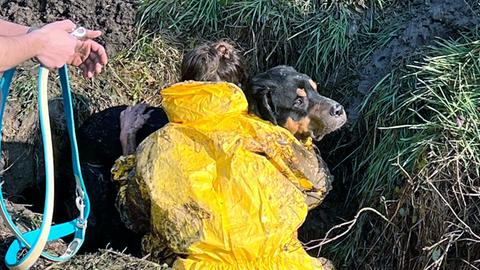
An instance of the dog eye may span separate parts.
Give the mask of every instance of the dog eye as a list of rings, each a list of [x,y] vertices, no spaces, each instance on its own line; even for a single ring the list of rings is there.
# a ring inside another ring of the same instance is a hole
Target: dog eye
[[[301,107],[299,106],[303,105],[304,102],[302,97],[299,97],[295,99],[293,105],[296,107]]]

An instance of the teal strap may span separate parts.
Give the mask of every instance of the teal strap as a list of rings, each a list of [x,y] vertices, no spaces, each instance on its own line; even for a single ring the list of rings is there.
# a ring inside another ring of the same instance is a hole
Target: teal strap
[[[84,218],[85,223],[90,213],[90,204],[83,178],[79,158],[78,147],[76,138],[72,99],[71,95],[71,91],[69,81],[68,71],[66,65],[59,69],[63,100],[64,102],[64,110],[66,118],[68,132],[70,141],[71,149],[71,155],[74,175],[76,183],[77,201],[79,197],[82,197],[84,206]],[[77,203],[77,207],[79,207],[78,202]]]
[[[90,210],[90,204],[82,176],[75,133],[75,128],[73,114],[73,108],[67,68],[66,65],[59,69],[67,127],[71,145],[72,159],[73,168],[76,184],[76,204],[80,214],[78,218],[69,222],[56,225],[51,227],[48,233],[48,241],[54,241],[69,235],[73,234],[74,238],[63,255],[56,256],[43,252],[40,255],[50,260],[62,262],[68,260],[77,253],[84,241],[87,222]],[[23,234],[14,223],[7,210],[3,196],[2,185],[0,185],[0,209],[6,223],[17,238],[10,246],[5,257],[5,262],[8,267],[14,269],[24,269],[21,265],[30,256],[34,256],[29,252],[34,249],[41,235],[45,233],[45,226],[49,221],[44,219],[47,209],[47,203],[49,196],[53,196],[53,187],[48,186],[50,181],[46,181],[46,190],[44,215],[40,228]],[[42,103],[40,101],[41,96],[47,94],[47,89],[43,89],[42,85],[40,81],[43,76],[49,76],[42,73],[43,68],[40,68],[38,89],[39,93],[39,105],[40,123],[44,148],[45,158],[49,157],[45,148],[47,135],[50,135],[50,130],[46,128],[43,119],[48,116],[48,108],[43,108]],[[0,119],[3,120],[3,117],[11,83],[15,70],[11,69],[4,73],[1,82],[0,113]],[[26,247],[30,251],[19,260],[18,257],[20,251]],[[48,167],[48,162],[45,162],[46,175],[49,176],[48,172],[53,169]],[[3,127],[3,121],[0,122],[0,134]],[[0,141],[0,153],[1,151],[1,139]]]

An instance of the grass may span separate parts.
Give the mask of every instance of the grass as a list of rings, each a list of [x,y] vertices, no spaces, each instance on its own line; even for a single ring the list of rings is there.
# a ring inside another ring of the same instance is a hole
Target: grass
[[[228,3],[228,1],[208,0],[161,0],[145,0],[141,2],[141,6],[139,11],[140,17],[139,22],[141,26],[147,26],[156,30],[163,29],[169,29],[173,30],[177,33],[188,33],[191,31],[199,31],[203,32],[208,29],[218,30],[218,23],[221,19],[221,14],[220,10],[222,6]]]
[[[160,105],[159,91],[167,84],[177,82],[179,78],[179,66],[182,56],[181,45],[163,35],[158,35],[155,37],[144,37],[138,40],[131,49],[116,57],[109,66],[105,76],[110,78],[110,86],[123,95],[129,100],[135,102],[145,101],[155,105]]]
[[[118,252],[110,249],[102,249],[95,253],[90,254],[78,255],[67,262],[63,264],[54,264],[48,267],[51,269],[69,269],[73,270],[78,269],[99,269],[122,270],[147,270],[151,269],[160,270],[167,270],[172,269],[165,265],[160,265],[149,261],[145,258],[137,258],[122,252]]]
[[[478,34],[474,33],[457,41],[442,40],[428,50],[427,57],[403,70],[397,69],[384,78],[364,102],[364,121],[362,125],[365,138],[358,151],[356,172],[357,184],[354,196],[362,199],[361,204],[365,206],[376,205],[392,220],[395,226],[373,220],[364,220],[349,237],[328,248],[328,253],[341,259],[347,268],[353,260],[358,265],[367,264],[373,266],[394,269],[470,269],[468,264],[480,259],[478,231],[480,227],[476,218],[480,204],[477,193],[480,188],[480,93],[480,43]]]
[[[297,24],[300,12],[304,12],[301,8],[297,8],[286,3],[267,0],[243,0],[234,3],[226,9],[225,26],[236,40],[241,40],[251,53],[255,68],[261,70],[265,69],[276,64],[292,62],[295,54],[291,53],[293,49],[292,43],[288,37],[293,34],[291,26]]]
[[[324,80],[328,73],[348,58],[353,39],[349,35],[349,30],[350,10],[342,6],[335,10],[330,10],[317,13],[297,27],[302,31],[294,35],[298,43],[306,42],[305,46],[299,46],[300,50],[299,56],[295,66],[304,72],[320,80]],[[337,13],[336,16],[332,16],[330,12]]]
[[[77,255],[70,260],[64,263],[55,263],[41,258],[31,269],[68,269],[72,270],[79,269],[101,269],[144,270],[151,269],[166,270],[171,269],[165,265],[161,265],[148,261],[147,257],[143,258],[136,258],[124,252],[120,252],[107,248],[94,253]],[[41,214],[34,213],[27,209],[27,205],[15,204],[7,201],[7,207],[15,221],[22,230],[31,230],[39,227],[41,222]],[[4,226],[0,226],[0,251],[4,254],[13,237],[12,233]],[[49,244],[47,249],[49,253],[61,255],[66,247],[66,242],[59,240]]]
[[[251,60],[254,71],[264,70],[275,65],[284,64],[295,66],[305,72],[309,72],[319,80],[324,79],[327,70],[338,67],[349,57],[350,49],[356,38],[354,15],[358,17],[365,10],[370,8],[381,9],[386,4],[387,0],[364,1],[360,0],[324,1],[302,0],[240,0],[236,1],[226,0],[184,0],[180,1],[166,0],[140,0],[139,25],[154,32],[167,31],[184,39],[201,39],[208,35],[210,40],[226,36],[240,44],[245,50],[247,58]]]
[[[346,191],[348,195],[347,208],[374,206],[392,221],[393,225],[371,216],[361,216],[348,236],[322,248],[322,256],[333,259],[339,269],[466,269],[480,259],[478,214],[480,207],[478,193],[480,189],[480,130],[480,80],[480,36],[474,31],[459,40],[439,40],[435,46],[429,48],[425,57],[416,62],[410,59],[404,60],[412,65],[406,66],[401,63],[392,63],[396,68],[378,81],[375,87],[361,100],[361,120],[350,124],[349,131],[334,139],[336,144],[329,155],[342,160],[344,164],[334,164],[338,181],[355,185]],[[159,104],[157,92],[164,85],[178,80],[178,64],[184,47],[193,47],[200,40],[228,36],[243,47],[254,72],[279,64],[288,64],[311,75],[327,90],[321,92],[343,103],[356,91],[351,87],[358,78],[358,65],[364,65],[376,50],[387,47],[401,29],[401,22],[382,12],[395,2],[388,0],[329,0],[325,1],[295,0],[180,0],[144,0],[140,2],[139,26],[154,33],[138,40],[134,46],[111,61],[100,79],[86,82],[73,73],[72,84],[79,95],[76,99],[86,114],[117,104],[130,104],[145,100],[154,106]],[[12,97],[23,100],[26,109],[35,94],[33,83],[26,70]],[[342,141],[349,136],[359,136],[358,145],[345,145]],[[338,156],[348,147],[348,157]]]
[[[113,106],[127,104],[135,104],[139,102],[146,102],[153,106],[159,106],[161,102],[159,91],[167,84],[173,83],[178,81],[179,71],[179,65],[182,56],[181,45],[177,43],[174,39],[162,34],[151,35],[138,39],[132,47],[117,55],[112,59],[98,78],[91,80],[86,80],[81,77],[77,69],[70,69],[71,77],[71,84],[75,97],[77,112],[80,117],[80,121],[92,113]]]

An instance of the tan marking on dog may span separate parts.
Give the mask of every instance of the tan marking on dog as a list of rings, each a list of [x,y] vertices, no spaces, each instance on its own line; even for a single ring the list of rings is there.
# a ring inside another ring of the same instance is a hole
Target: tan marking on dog
[[[309,82],[312,87],[316,90],[317,90],[317,84],[311,79],[310,78]]]
[[[307,94],[305,90],[301,88],[297,88],[297,91],[296,92],[298,96],[302,97],[306,97],[307,95]]]
[[[284,126],[287,129],[293,134],[304,133],[309,132],[310,119],[308,116],[303,118],[298,121],[293,120],[291,117],[288,117],[286,122]]]

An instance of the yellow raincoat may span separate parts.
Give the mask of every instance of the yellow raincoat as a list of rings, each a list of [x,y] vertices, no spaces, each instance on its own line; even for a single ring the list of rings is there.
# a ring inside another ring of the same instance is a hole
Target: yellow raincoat
[[[117,203],[122,216],[132,228],[147,233],[148,252],[168,246],[174,253],[186,255],[176,259],[173,269],[242,269],[322,269],[320,262],[306,253],[297,238],[297,230],[304,221],[308,210],[305,191],[311,190],[319,196],[325,195],[325,188],[315,189],[315,183],[325,181],[325,173],[319,168],[317,159],[313,151],[298,141],[286,130],[247,113],[247,102],[242,90],[232,84],[190,82],[177,84],[162,90],[163,106],[171,122],[141,143],[134,157],[121,157],[112,171],[121,187]],[[129,171],[128,162],[134,169]]]

